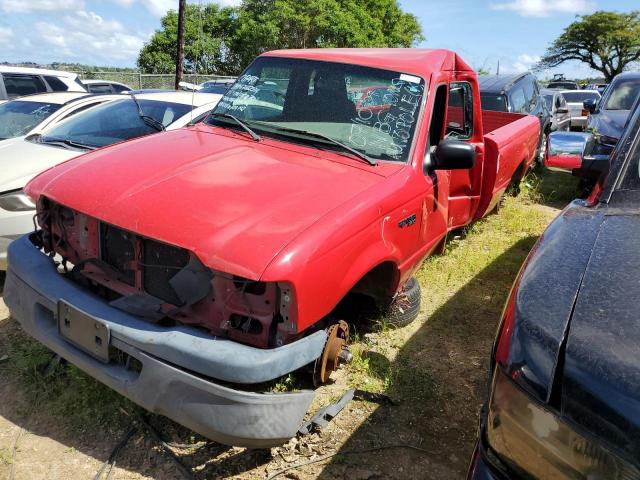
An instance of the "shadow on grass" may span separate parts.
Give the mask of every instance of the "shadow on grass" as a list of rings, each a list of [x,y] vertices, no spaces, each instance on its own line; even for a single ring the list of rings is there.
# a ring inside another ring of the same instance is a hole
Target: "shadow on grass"
[[[560,172],[552,172],[537,165],[523,180],[522,190],[527,194],[536,202],[550,207],[562,209],[570,202],[577,198],[585,198],[590,192],[591,186],[586,184],[577,178],[568,173]]]
[[[385,444],[411,444],[432,452],[428,455],[408,450],[389,450],[377,452],[374,457],[358,455],[334,457],[334,461],[323,469],[320,478],[342,478],[350,475],[351,469],[365,469],[378,478],[464,478],[468,461],[472,452],[477,428],[477,413],[486,395],[488,358],[502,308],[519,267],[535,242],[536,237],[526,237],[514,244],[460,289],[441,307],[434,312],[400,350],[391,366],[392,380],[386,393],[400,405],[379,407],[366,422],[350,436],[340,451],[364,449]],[[423,301],[429,301],[428,285],[423,287]],[[390,367],[377,358],[375,364],[386,370]]]

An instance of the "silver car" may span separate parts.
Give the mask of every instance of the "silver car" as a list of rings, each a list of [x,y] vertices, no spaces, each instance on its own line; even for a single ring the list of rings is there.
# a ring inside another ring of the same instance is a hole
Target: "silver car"
[[[569,110],[570,118],[570,126],[571,130],[583,131],[587,124],[588,113],[584,110],[583,101],[591,99],[600,100],[601,96],[597,90],[566,90],[561,92],[567,103]]]
[[[551,114],[551,131],[567,131],[570,129],[571,121],[571,117],[569,111],[569,107],[562,91],[551,89],[540,89],[540,94],[544,101],[546,108]]]

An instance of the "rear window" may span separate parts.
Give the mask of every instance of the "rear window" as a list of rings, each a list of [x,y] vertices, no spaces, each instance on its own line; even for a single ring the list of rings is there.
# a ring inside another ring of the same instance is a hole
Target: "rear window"
[[[5,74],[2,74],[6,91],[9,98],[13,98],[33,94],[45,92],[47,91],[45,84],[39,76],[35,75]]]
[[[576,83],[572,82],[553,82],[549,83],[547,88],[558,88],[570,90],[577,90],[578,87],[577,87]]]
[[[483,110],[488,110],[506,112],[507,108],[506,96],[499,94],[494,94],[483,93],[481,96],[481,105]]]
[[[107,84],[88,84],[87,88],[89,92],[99,94],[112,93],[111,85]]]
[[[572,92],[563,92],[563,95],[567,102],[573,103],[582,102],[589,99],[597,99],[601,97],[598,93],[592,92],[570,91]]]
[[[0,104],[0,140],[25,135],[62,106],[59,104],[15,100]]]
[[[45,76],[44,78],[49,85],[52,90],[58,92],[64,91],[68,91],[68,86],[62,81],[57,77],[53,76]]]

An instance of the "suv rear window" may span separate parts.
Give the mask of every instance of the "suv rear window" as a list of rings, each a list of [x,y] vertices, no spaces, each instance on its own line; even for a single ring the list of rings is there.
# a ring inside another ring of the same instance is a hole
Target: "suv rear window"
[[[39,93],[47,91],[45,84],[39,76],[33,75],[9,74],[2,74],[6,91],[9,98],[12,98],[27,95]]]
[[[58,92],[68,91],[68,86],[57,77],[53,76],[45,76],[44,78],[49,85],[53,91]]]

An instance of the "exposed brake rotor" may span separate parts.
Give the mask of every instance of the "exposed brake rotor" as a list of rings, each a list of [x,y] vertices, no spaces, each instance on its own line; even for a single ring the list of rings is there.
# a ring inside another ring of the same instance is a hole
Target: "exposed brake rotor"
[[[352,356],[348,349],[347,345],[349,340],[349,329],[348,325],[345,321],[341,320],[339,322],[330,326],[326,329],[327,337],[321,356],[315,360],[313,379],[316,386],[327,382],[332,372],[338,369],[341,362],[349,362]]]

